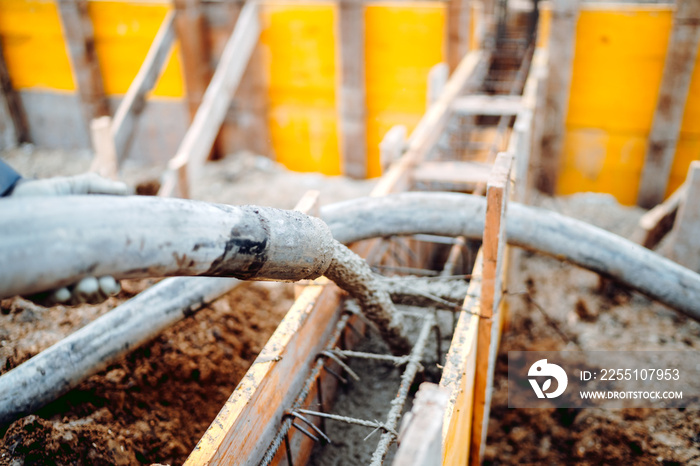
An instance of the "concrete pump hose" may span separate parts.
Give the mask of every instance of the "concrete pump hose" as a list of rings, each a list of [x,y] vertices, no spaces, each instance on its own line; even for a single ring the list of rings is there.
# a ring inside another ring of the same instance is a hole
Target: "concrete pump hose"
[[[332,260],[334,241],[326,223],[298,212],[250,206],[234,207],[187,200],[145,197],[74,196],[69,198],[23,199],[2,199],[0,206],[0,298],[41,292],[74,283],[87,276],[111,275],[117,278],[199,275],[286,281],[317,278],[325,272]]]
[[[555,257],[612,278],[699,321],[700,317],[700,275],[637,244],[590,224],[543,209],[510,202],[506,215],[506,237],[509,244]],[[464,236],[471,239],[480,239],[483,233],[486,204],[484,197],[453,193],[429,193],[411,192],[376,198],[363,198],[334,204],[323,209],[321,215],[339,242],[347,243],[369,238],[395,235],[430,234],[449,236]]]

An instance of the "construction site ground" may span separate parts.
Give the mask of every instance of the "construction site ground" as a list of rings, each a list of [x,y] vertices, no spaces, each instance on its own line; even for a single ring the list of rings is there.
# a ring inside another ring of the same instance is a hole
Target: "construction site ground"
[[[184,320],[36,414],[25,417],[0,432],[0,464],[85,464],[182,463],[230,394],[294,300],[292,288],[289,284],[245,283],[190,318]],[[573,461],[585,464],[700,464],[700,409],[572,410],[507,409],[507,351],[568,349],[685,350],[700,348],[700,325],[639,295],[608,284],[601,290],[599,276],[549,258],[526,254],[516,289],[509,289],[512,321],[501,343],[485,456],[486,464],[556,464]],[[290,173],[264,158],[240,154],[206,165],[192,193],[196,199],[222,203],[271,205],[290,209],[308,189],[319,189],[323,204],[368,194],[375,182]],[[21,298],[2,301],[0,317],[0,375],[154,283],[155,280],[123,281],[123,292],[100,305],[43,308]],[[567,198],[538,198],[537,204],[580,218],[628,237],[643,210],[619,206],[609,195],[580,194]],[[0,154],[8,163],[27,176],[44,177],[84,172],[90,167],[90,154],[40,151],[27,147]],[[159,171],[126,164],[123,179],[145,192],[152,192]]]

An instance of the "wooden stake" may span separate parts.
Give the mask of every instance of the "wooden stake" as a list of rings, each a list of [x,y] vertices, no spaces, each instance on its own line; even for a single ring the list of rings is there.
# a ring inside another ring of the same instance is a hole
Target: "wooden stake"
[[[673,23],[656,110],[648,142],[637,201],[640,206],[650,208],[663,201],[668,183],[668,179],[675,154],[688,93],[700,42],[700,2],[693,0],[677,0]]]
[[[367,173],[366,121],[364,43],[364,3],[357,0],[340,0],[337,12],[336,48],[337,52],[339,72],[338,88],[339,130],[340,152],[343,159],[343,171],[345,175],[355,178],[365,178]]]
[[[434,104],[439,98],[449,78],[449,69],[447,63],[438,63],[431,68],[428,75],[427,104],[427,108]]]
[[[549,52],[549,62],[545,116],[545,122],[543,130],[539,176],[536,181],[538,189],[549,194],[555,194],[565,130],[565,122],[568,105],[578,14],[578,0],[555,0],[552,5],[551,22],[548,48]]]
[[[633,241],[649,249],[654,249],[659,243],[673,227],[681,201],[686,198],[687,188],[686,184],[682,184],[665,202],[657,205],[642,216],[639,221],[637,228],[633,235]]]
[[[470,465],[479,466],[485,443],[487,430],[496,355],[500,336],[501,320],[498,314],[502,293],[502,270],[505,257],[504,250],[506,242],[505,233],[506,224],[505,219],[512,161],[512,155],[505,153],[499,153],[495,162],[491,177],[487,185],[486,197],[487,201],[482,250],[483,254],[483,263],[481,301],[481,311],[478,330],[476,370],[474,389],[473,421],[470,454]]]
[[[380,143],[380,161],[383,172],[393,163],[401,157],[406,147],[406,137],[407,131],[405,126],[401,125],[396,125],[387,132]]]
[[[58,2],[64,36],[68,46],[69,55],[71,59],[73,72],[81,102],[83,114],[88,127],[93,118],[109,115],[109,105],[104,92],[103,82],[95,50],[94,35],[92,24],[87,12],[87,0],[62,0]]]
[[[698,233],[700,229],[700,161],[693,161],[690,166],[686,183],[687,192],[679,207],[678,214],[673,228],[672,259],[695,272],[700,272],[700,237]]]
[[[114,179],[118,179],[118,161],[117,152],[114,139],[112,133],[112,119],[108,116],[104,116],[92,120],[90,128],[93,147],[95,154],[90,170],[104,177]]]

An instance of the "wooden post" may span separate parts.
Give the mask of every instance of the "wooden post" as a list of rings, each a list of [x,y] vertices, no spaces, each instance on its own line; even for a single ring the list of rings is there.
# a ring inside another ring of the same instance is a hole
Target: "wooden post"
[[[411,410],[403,419],[399,439],[399,447],[393,461],[392,466],[442,466],[442,433],[443,419],[449,398],[449,391],[435,384],[425,382],[420,385]]]
[[[543,130],[539,176],[536,181],[538,189],[549,194],[555,194],[565,131],[565,122],[568,105],[578,14],[578,0],[554,0],[552,4],[551,21],[548,50],[549,50],[547,90],[546,98],[545,121]]]
[[[671,254],[671,258],[680,264],[696,272],[700,272],[700,237],[698,233],[700,229],[700,161],[693,161],[690,166],[687,179],[685,184],[687,192],[679,208],[672,232],[673,236]]]
[[[112,119],[108,115],[91,120],[91,136],[95,155],[90,170],[104,177],[114,179],[118,179],[118,158],[115,143],[112,132]]]
[[[502,269],[504,260],[506,207],[509,191],[512,155],[505,153],[499,153],[494,164],[493,170],[487,185],[486,196],[487,200],[486,215],[482,246],[483,256],[483,269],[481,283],[481,311],[478,328],[476,362],[476,374],[474,384],[473,424],[470,451],[470,465],[479,466],[486,437],[496,355],[500,336],[501,320],[498,312],[502,294]]]
[[[28,140],[28,129],[20,101],[19,97],[13,88],[5,63],[3,54],[0,47],[0,150],[14,147],[20,143]]]
[[[87,0],[60,0],[58,3],[64,35],[67,43],[69,55],[71,59],[74,78],[76,82],[85,120],[88,127],[93,118],[109,115],[109,105],[104,91],[102,78],[95,50],[94,35],[92,24],[87,12]]]
[[[700,40],[700,2],[693,0],[676,0],[676,7],[656,109],[647,147],[637,200],[639,206],[650,208],[663,201],[666,191],[670,172],[680,132],[683,116]]]
[[[438,63],[431,68],[428,75],[427,104],[427,109],[438,100],[440,95],[444,89],[449,77],[449,66],[445,63]]]
[[[379,146],[380,150],[380,161],[383,172],[393,163],[401,157],[406,147],[406,137],[407,131],[405,126],[401,125],[397,125],[393,127],[386,133]]]
[[[471,1],[467,0],[449,0],[447,8],[447,25],[446,29],[447,35],[447,62],[450,72],[454,71],[462,59],[469,50],[469,45],[471,33],[471,14],[470,16]]]
[[[182,197],[189,197],[191,180],[208,156],[224,119],[233,95],[243,75],[260,33],[260,22],[258,16],[258,3],[253,0],[246,3],[239,17],[233,32],[227,42],[215,73],[207,89],[193,121],[183,139],[176,154],[169,162],[160,191],[158,196],[169,197],[177,193]]]
[[[340,0],[337,9],[336,49],[339,75],[337,96],[338,100],[339,120],[339,134],[340,152],[343,159],[343,171],[345,175],[355,178],[366,178],[367,170],[366,122],[364,44],[364,3],[359,0]]]

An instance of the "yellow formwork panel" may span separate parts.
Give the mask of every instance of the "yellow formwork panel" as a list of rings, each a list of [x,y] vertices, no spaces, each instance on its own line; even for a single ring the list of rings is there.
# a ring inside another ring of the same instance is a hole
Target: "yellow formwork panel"
[[[53,91],[75,91],[76,87],[56,1],[18,0],[0,0],[0,36],[11,81],[15,89],[39,89]],[[166,3],[144,3],[93,1],[88,3],[88,12],[93,24],[96,51],[107,95],[124,95],[135,77],[170,6]],[[166,97],[181,97],[183,93],[183,83],[178,52],[176,46],[152,95]]]
[[[56,2],[51,1],[31,0],[0,0],[0,39],[12,86],[16,89],[44,89],[58,91],[74,91],[75,87],[71,67],[62,33],[60,18]]]
[[[565,194],[587,191],[612,193],[622,204],[633,205],[636,201],[647,141],[656,107],[672,23],[672,9],[666,5],[618,5],[611,6],[586,6],[581,10],[577,28],[572,78],[558,193]],[[683,182],[690,161],[700,158],[700,67],[696,66],[686,107],[680,139],[671,172],[667,194],[671,193]]]
[[[88,12],[93,25],[96,51],[103,79],[105,94],[110,95],[121,95],[125,94],[139,70],[158,31],[166,14],[172,8],[168,3],[109,1],[89,1]],[[162,97],[183,97],[184,87],[178,48],[175,44],[160,78],[152,92],[152,95]]]
[[[329,175],[340,175],[341,169],[338,142],[335,85],[336,81],[335,40],[334,30],[336,6],[328,3],[304,4],[285,2],[265,2],[261,11],[262,29],[260,43],[265,59],[269,85],[269,111],[268,118],[273,148],[278,161],[294,171],[316,171]]]
[[[366,38],[365,43],[366,69],[367,120],[367,177],[376,177],[381,175],[379,156],[379,144],[388,130],[395,125],[405,125],[410,134],[426,110],[427,78],[430,68],[445,60],[445,41],[446,5],[441,2],[414,2],[406,4],[388,2],[367,4],[365,11]]]

